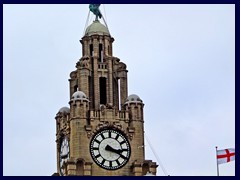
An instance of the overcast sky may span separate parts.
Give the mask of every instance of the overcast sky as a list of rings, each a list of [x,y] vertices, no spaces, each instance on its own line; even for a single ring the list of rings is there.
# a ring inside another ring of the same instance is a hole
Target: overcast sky
[[[114,38],[113,54],[127,64],[129,94],[138,94],[144,102],[145,132],[162,164],[169,174],[173,176],[205,175],[216,176],[216,158],[215,145],[220,149],[235,148],[235,6],[230,4],[216,5],[115,5],[105,4],[100,7],[106,20],[111,34]],[[79,42],[83,35],[89,10],[87,4],[61,5],[12,5],[3,5],[3,126],[3,175],[51,175],[57,171],[55,133],[55,115],[61,107],[68,106],[69,98],[69,73],[75,69],[75,64],[81,56],[82,48]],[[235,161],[220,165],[220,175],[235,175]],[[150,146],[146,141],[146,159],[151,159],[159,164],[158,160],[151,150]],[[161,176],[165,175],[159,165],[157,175]],[[90,23],[94,20],[91,14]]]

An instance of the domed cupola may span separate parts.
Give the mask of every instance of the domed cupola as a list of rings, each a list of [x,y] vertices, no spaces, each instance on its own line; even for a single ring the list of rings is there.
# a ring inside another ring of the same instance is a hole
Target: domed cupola
[[[80,91],[76,91],[75,94],[74,92],[71,98],[70,102],[73,101],[80,100],[81,101],[85,101],[89,102],[88,98],[87,97],[84,92]]]
[[[126,104],[130,105],[128,104],[137,103],[141,103],[142,105],[143,102],[138,95],[134,94],[130,95],[129,95],[124,104],[126,105]]]
[[[88,101],[89,101],[85,93],[81,91],[77,91],[74,93],[73,94],[71,98],[71,100],[80,100],[85,101],[83,100]]]
[[[70,109],[67,107],[63,107],[57,112],[62,113],[66,113],[66,114],[70,113]]]
[[[88,26],[85,32],[85,36],[98,35],[106,35],[110,36],[110,33],[108,29],[105,25],[101,24],[99,20],[95,20],[92,24]]]
[[[63,117],[68,117],[66,116],[70,114],[70,109],[67,107],[62,107],[58,112],[56,115],[55,119],[58,120],[60,118],[61,119]]]

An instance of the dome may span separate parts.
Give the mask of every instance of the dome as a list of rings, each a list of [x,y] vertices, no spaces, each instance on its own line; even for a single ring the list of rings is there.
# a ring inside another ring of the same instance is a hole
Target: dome
[[[71,100],[84,100],[89,101],[87,98],[87,97],[84,92],[80,91],[75,91],[77,92],[74,92],[71,98]]]
[[[125,104],[132,103],[142,103],[142,101],[138,95],[134,94],[130,95],[129,95],[125,102]]]
[[[156,176],[150,172],[147,172],[147,174],[143,176]]]
[[[70,113],[70,109],[67,107],[62,107],[59,111],[59,112],[64,113]]]
[[[92,24],[88,26],[85,32],[85,35],[90,36],[95,34],[102,35],[110,35],[110,33],[107,27],[102,24],[97,20],[95,20]]]

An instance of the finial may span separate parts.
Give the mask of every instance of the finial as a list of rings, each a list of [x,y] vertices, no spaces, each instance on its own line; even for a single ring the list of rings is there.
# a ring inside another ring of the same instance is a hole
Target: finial
[[[94,12],[92,13],[96,15],[96,17],[95,21],[98,20],[98,16],[101,20],[102,15],[99,9],[99,6],[102,4],[89,4],[89,8],[91,12]]]

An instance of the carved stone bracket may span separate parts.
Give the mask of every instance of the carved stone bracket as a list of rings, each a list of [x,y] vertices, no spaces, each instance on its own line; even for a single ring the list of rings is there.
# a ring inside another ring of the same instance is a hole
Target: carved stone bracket
[[[87,131],[91,131],[92,130],[92,126],[90,125],[85,125],[85,130]]]
[[[93,134],[92,132],[87,132],[87,137],[90,138],[94,135]]]

